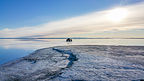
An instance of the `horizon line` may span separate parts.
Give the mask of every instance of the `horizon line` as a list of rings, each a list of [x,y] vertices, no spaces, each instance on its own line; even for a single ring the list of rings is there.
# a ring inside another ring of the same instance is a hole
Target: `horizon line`
[[[96,38],[90,37],[91,38],[87,37],[52,37],[42,38],[44,37],[40,38],[42,37],[36,38],[32,38],[26,37],[28,38],[22,37],[13,38],[9,37],[5,37],[7,38],[0,38],[1,39],[65,39],[69,38],[74,39],[144,39],[144,38],[140,38],[132,37],[128,38],[114,37],[94,37]]]

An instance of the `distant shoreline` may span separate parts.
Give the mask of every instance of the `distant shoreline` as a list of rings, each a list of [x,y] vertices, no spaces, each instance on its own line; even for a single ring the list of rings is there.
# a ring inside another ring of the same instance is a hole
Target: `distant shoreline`
[[[144,38],[82,38],[70,37],[73,39],[144,39]],[[0,38],[1,39],[68,39],[66,38]]]

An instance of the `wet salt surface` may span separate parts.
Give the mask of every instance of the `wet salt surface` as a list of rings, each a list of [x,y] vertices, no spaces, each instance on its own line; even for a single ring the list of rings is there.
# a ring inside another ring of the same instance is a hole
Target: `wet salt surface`
[[[97,80],[104,81],[133,81],[131,80],[138,81],[144,78],[144,47],[142,46],[109,46],[111,45],[103,46],[93,46],[95,45],[90,46],[86,45],[88,46],[73,46],[55,47],[42,49],[38,50],[27,56],[15,61],[5,64],[0,67],[0,77],[2,77],[0,80],[4,81],[5,80],[10,80],[15,81],[13,80],[32,81],[48,81],[46,80],[53,81],[63,81],[80,80],[93,81]],[[73,62],[70,67],[67,67],[70,62]],[[76,60],[72,60],[76,58],[78,59]],[[70,56],[72,56],[71,59],[70,58],[69,60]]]

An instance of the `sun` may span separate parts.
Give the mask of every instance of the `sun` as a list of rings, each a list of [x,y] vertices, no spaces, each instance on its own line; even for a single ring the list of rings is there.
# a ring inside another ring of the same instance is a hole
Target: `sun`
[[[124,20],[128,15],[128,10],[124,8],[115,8],[115,9],[108,11],[106,16],[108,19],[109,20],[113,22],[120,22]]]

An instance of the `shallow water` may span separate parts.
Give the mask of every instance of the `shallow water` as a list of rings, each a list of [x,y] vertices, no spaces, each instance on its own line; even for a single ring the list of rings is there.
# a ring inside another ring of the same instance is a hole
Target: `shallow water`
[[[144,46],[144,39],[73,39],[73,42],[69,43],[65,42],[65,39],[36,39],[38,40],[34,39],[0,39],[0,64],[2,64],[12,60],[14,60],[21,57],[25,56],[29,54],[35,50],[38,49],[50,47],[57,46],[74,45],[118,45],[135,46]]]

